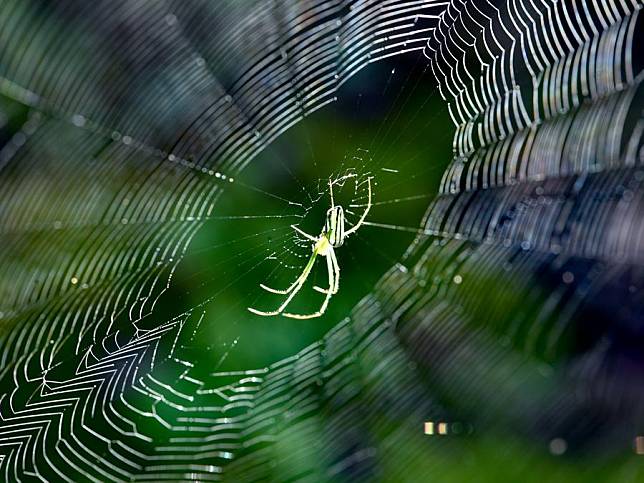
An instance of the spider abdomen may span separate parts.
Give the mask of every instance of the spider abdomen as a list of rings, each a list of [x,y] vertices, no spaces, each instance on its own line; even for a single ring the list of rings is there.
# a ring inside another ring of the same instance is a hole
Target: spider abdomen
[[[345,236],[345,219],[343,210],[341,206],[334,206],[327,211],[324,232],[328,239],[331,246],[335,248],[342,246]]]

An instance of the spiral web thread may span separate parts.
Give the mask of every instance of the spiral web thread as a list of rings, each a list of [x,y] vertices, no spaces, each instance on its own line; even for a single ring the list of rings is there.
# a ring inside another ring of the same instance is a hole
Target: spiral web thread
[[[559,359],[561,335],[580,323],[595,297],[642,275],[642,97],[636,35],[641,26],[640,1],[466,1],[355,2],[337,1],[242,2],[222,6],[203,1],[128,2],[37,2],[14,0],[0,6],[0,93],[25,112],[23,125],[0,152],[2,250],[0,254],[2,306],[0,429],[0,470],[8,482],[55,478],[96,481],[185,479],[245,481],[265,478],[277,469],[283,479],[347,477],[370,480],[385,460],[402,469],[419,464],[428,448],[409,443],[425,420],[451,417],[439,399],[458,401],[458,413],[480,429],[492,424],[556,434],[585,406],[601,404],[624,433],[642,425],[641,394],[607,359],[606,340],[567,360],[554,379],[549,363]],[[456,126],[453,160],[413,245],[364,300],[323,339],[290,358],[257,370],[199,375],[182,348],[194,335],[204,315],[199,307],[172,320],[154,320],[154,307],[196,231],[215,213],[215,203],[239,172],[279,135],[313,111],[333,101],[337,87],[370,62],[413,51],[427,58]],[[499,309],[509,292],[519,309],[510,316]],[[488,282],[495,274],[501,280],[492,292]],[[625,403],[636,409],[625,415],[618,411]],[[526,395],[525,387],[543,388]]]

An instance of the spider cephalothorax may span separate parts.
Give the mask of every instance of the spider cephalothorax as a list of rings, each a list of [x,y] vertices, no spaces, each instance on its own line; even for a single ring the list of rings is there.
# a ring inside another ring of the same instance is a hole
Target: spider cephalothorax
[[[333,195],[333,185],[340,180],[333,182],[329,179],[329,192],[331,200],[331,208],[327,209],[324,226],[318,238],[305,232],[295,225],[291,225],[296,232],[313,242],[312,254],[299,277],[286,290],[273,289],[263,284],[259,285],[269,292],[288,296],[276,311],[262,311],[249,307],[249,311],[255,314],[263,316],[272,316],[281,314],[287,317],[301,319],[315,318],[324,314],[332,295],[336,294],[339,288],[339,282],[340,270],[334,249],[342,246],[346,237],[356,232],[363,223],[371,207],[371,177],[367,177],[368,200],[365,209],[358,222],[348,230],[345,229],[345,218],[342,206],[335,205]],[[315,285],[314,290],[327,294],[319,310],[313,313],[304,315],[283,312],[305,283],[314,265],[317,256],[325,257],[327,261],[329,287],[325,289]],[[345,175],[342,179],[355,178],[355,174]]]

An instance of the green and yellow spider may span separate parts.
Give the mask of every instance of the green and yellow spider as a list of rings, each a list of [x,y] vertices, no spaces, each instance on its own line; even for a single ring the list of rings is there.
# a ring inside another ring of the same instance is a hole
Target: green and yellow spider
[[[357,223],[349,229],[345,231],[345,217],[343,207],[335,205],[333,195],[333,185],[350,177],[356,177],[356,174],[351,174],[334,181],[329,180],[329,190],[331,201],[331,208],[327,210],[324,226],[318,238],[311,235],[294,225],[290,225],[296,232],[313,242],[312,254],[299,277],[285,290],[274,289],[260,283],[260,287],[269,292],[288,296],[276,311],[262,311],[248,307],[249,312],[262,316],[275,316],[281,314],[286,317],[298,319],[307,319],[319,317],[324,314],[332,296],[338,292],[339,287],[340,269],[334,249],[342,246],[346,238],[357,231],[364,222],[371,207],[372,196],[371,185],[371,177],[367,178],[368,201],[365,209]],[[329,285],[327,289],[316,286],[313,289],[326,295],[319,311],[304,315],[283,312],[303,286],[312,270],[317,256],[326,257]]]

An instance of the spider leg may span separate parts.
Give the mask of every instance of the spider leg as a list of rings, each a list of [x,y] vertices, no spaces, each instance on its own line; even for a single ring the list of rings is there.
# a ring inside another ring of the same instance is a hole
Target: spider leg
[[[302,320],[316,318],[322,316],[325,312],[331,297],[332,297],[332,293],[330,290],[327,294],[319,311],[310,314],[302,315],[304,314],[283,313],[282,315],[285,317]]]
[[[318,286],[312,287],[318,292],[326,294],[330,291],[333,296],[338,292],[339,288],[339,278],[340,270],[338,262],[334,250],[330,250],[327,256],[327,265],[329,272],[329,289],[324,289]],[[331,276],[333,273],[333,277]]]
[[[264,284],[260,284],[260,287],[265,290],[271,293],[280,294],[284,295],[290,293],[296,286],[298,282],[299,278],[299,277],[286,289],[276,289],[269,287],[268,286]]]
[[[325,292],[326,296],[319,310],[313,313],[304,315],[300,314],[285,313],[281,314],[285,317],[302,320],[320,317],[324,314],[326,310],[332,295],[337,292],[337,288],[339,285],[339,266],[333,263],[333,261],[328,259],[327,264],[329,276],[329,281],[330,289]],[[330,257],[335,258],[335,256],[332,246],[326,258]],[[336,292],[335,292],[330,288],[332,287],[336,288]]]
[[[358,174],[354,173],[348,173],[350,174],[346,174],[343,176],[334,180],[333,183],[334,184],[344,185],[344,181],[351,178],[356,178]]]
[[[337,293],[339,289],[340,269],[335,252],[334,250],[331,250],[330,253],[332,260],[334,268],[334,276],[335,286],[333,289],[332,293],[335,294]]]
[[[279,315],[288,305],[302,287],[309,275],[314,265],[315,260],[318,254],[318,250],[314,250],[308,262],[300,275],[286,292],[290,294],[278,309],[274,311],[261,311],[250,307],[246,308],[252,313],[262,316],[270,316]],[[273,289],[268,291],[275,291]],[[264,285],[262,288],[266,288]]]
[[[367,205],[361,217],[357,223],[351,228],[345,232],[345,237],[353,233],[358,230],[363,223],[372,205],[372,196],[371,181],[371,177],[367,177],[368,191],[368,200]]]
[[[264,284],[260,284],[260,287],[265,290],[272,293],[285,295],[289,293],[294,290],[298,283],[299,279],[298,277],[287,289],[278,289],[272,288]],[[294,230],[312,241],[317,242],[318,240],[314,237],[308,234],[294,225],[290,225]]]
[[[356,174],[352,173],[353,174],[348,174],[332,181],[329,177],[329,181],[328,179],[329,187],[329,191],[331,202],[331,208],[335,207],[334,201],[333,190],[333,185],[335,184],[339,184],[345,180],[351,178],[356,177]],[[340,185],[342,186],[345,184],[343,183]]]
[[[292,228],[298,233],[308,239],[314,242],[317,242],[318,240],[319,239],[305,232],[295,225],[291,225],[291,229]]]
[[[328,274],[328,280],[329,286],[327,290],[318,286],[313,287],[314,290],[321,293],[326,294],[333,290],[334,284],[333,277],[334,271],[332,261],[330,254],[330,250],[326,257],[327,268]]]

